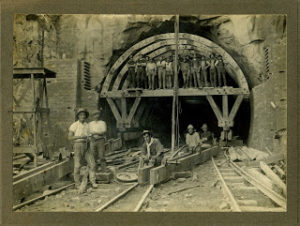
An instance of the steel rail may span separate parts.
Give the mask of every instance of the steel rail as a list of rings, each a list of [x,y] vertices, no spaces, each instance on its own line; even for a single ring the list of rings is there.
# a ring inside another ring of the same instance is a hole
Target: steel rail
[[[140,211],[141,208],[145,200],[152,190],[154,186],[155,185],[150,185],[142,197],[138,204],[134,210],[134,212],[136,212]]]
[[[76,183],[72,183],[72,184],[67,185],[60,188],[56,189],[49,193],[45,195],[42,195],[33,199],[27,201],[17,205],[13,206],[13,210],[15,210],[19,209],[24,206],[35,202],[41,199],[54,194],[63,190],[74,185]]]
[[[241,212],[240,206],[239,206],[232,193],[227,185],[225,181],[216,164],[215,163],[213,156],[211,159],[213,164],[220,179],[227,194],[230,200],[234,211],[239,212]]]
[[[112,204],[116,202],[117,200],[121,198],[136,187],[138,186],[138,183],[134,183],[134,184],[116,196],[110,200],[100,207],[95,210],[95,212],[99,212],[102,211]]]
[[[229,159],[228,154],[227,156],[225,152],[224,154],[227,159],[228,159],[230,164],[234,170],[246,180],[261,191],[264,194],[284,209],[286,210],[286,199],[275,192],[269,188],[262,184],[256,179],[245,171],[239,167],[239,166]]]

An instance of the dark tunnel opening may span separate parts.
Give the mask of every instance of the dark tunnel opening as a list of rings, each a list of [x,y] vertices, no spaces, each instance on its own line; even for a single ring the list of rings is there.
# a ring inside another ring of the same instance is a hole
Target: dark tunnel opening
[[[196,97],[179,97],[178,105],[179,117],[178,115],[179,137],[179,143],[184,145],[186,129],[189,124],[192,124],[199,133],[202,123],[207,123],[209,128],[217,139],[219,139],[222,129],[223,128],[218,127],[218,121],[210,105],[205,96],[200,96]],[[172,97],[159,97],[155,98],[143,98],[140,104],[146,106],[139,121],[139,128],[133,130],[141,132],[146,129],[152,130],[153,136],[159,138],[163,145],[168,148],[171,146],[171,129],[172,101]],[[238,136],[245,144],[248,138],[251,118],[250,103],[247,99],[244,99],[234,119],[234,127],[231,128],[233,132],[233,136]],[[116,125],[116,121],[106,101],[104,99],[104,119],[108,125],[108,137],[116,137],[118,132]],[[237,96],[228,96],[229,114]],[[222,108],[222,96],[215,96],[213,97],[220,110]],[[142,141],[142,137],[140,137],[136,143],[136,145],[140,145]]]

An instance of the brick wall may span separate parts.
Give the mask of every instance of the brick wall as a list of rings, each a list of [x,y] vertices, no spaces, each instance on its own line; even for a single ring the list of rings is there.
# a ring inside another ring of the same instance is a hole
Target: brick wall
[[[48,79],[47,88],[48,86],[48,93],[50,113],[50,119],[52,127],[52,131],[51,133],[54,139],[55,145],[57,147],[69,146],[69,143],[67,139],[67,135],[69,126],[74,122],[75,116],[74,111],[76,107],[76,96],[77,74],[77,60],[65,60],[59,59],[61,60],[52,60],[45,62],[45,67],[56,72],[56,78]]]

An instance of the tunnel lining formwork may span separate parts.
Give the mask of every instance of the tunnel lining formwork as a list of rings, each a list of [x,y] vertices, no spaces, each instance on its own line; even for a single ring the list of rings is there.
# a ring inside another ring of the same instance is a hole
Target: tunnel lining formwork
[[[110,69],[99,91],[99,96],[100,100],[105,99],[109,106],[115,118],[117,127],[120,132],[124,132],[133,128],[139,128],[138,122],[141,116],[141,109],[140,105],[142,98],[161,97],[173,97],[174,93],[174,89],[159,89],[155,90],[139,89],[129,89],[129,80],[127,79],[128,61],[131,55],[136,62],[142,55],[147,55],[151,58],[156,58],[160,57],[165,58],[174,52],[176,45],[174,32],[166,34],[155,35],[136,44],[123,53],[113,65]],[[236,88],[230,86],[218,87],[205,87],[201,89],[197,88],[178,88],[177,93],[178,97],[190,97],[205,96],[213,111],[218,121],[218,126],[227,131],[234,126],[234,118],[244,98],[249,98],[249,88],[244,74],[239,66],[231,56],[221,47],[209,40],[199,36],[185,33],[179,33],[179,39],[178,44],[179,54],[197,53],[208,57],[212,52],[222,56],[225,63],[225,68],[226,72],[237,85]],[[228,96],[235,96],[235,102],[230,110],[228,106]],[[214,98],[216,96],[222,96],[221,107],[217,105]]]

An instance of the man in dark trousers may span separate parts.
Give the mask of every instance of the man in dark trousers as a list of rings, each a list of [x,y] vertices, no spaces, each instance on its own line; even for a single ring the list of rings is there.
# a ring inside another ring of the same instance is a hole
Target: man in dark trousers
[[[148,130],[144,130],[142,134],[143,134],[144,142],[142,146],[142,154],[140,158],[139,164],[139,168],[145,167],[144,166],[145,164],[150,165],[156,166],[160,165],[163,157],[163,147],[159,139],[152,137],[152,135],[150,131]]]
[[[136,67],[135,63],[133,59],[133,56],[131,55],[129,60],[127,64],[128,64],[128,70],[129,86],[131,88],[136,88]]]
[[[137,86],[138,88],[142,88],[146,89],[148,88],[146,74],[146,62],[147,62],[144,56],[143,56],[137,61],[136,66],[136,80]]]
[[[226,81],[225,72],[225,65],[223,61],[222,56],[221,57],[219,54],[218,59],[216,63],[216,67],[218,76],[218,87],[226,86],[227,85]],[[223,78],[223,83],[222,81]]]

